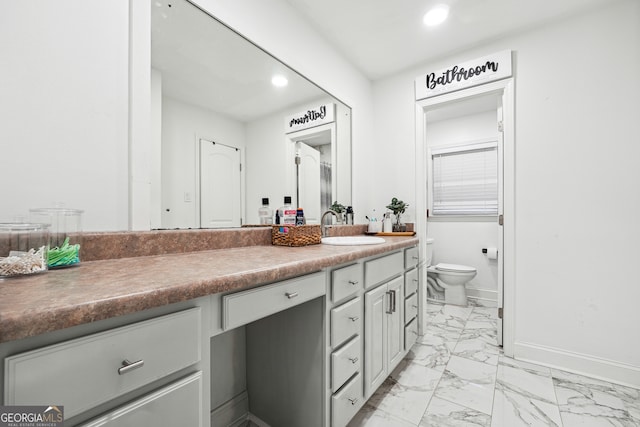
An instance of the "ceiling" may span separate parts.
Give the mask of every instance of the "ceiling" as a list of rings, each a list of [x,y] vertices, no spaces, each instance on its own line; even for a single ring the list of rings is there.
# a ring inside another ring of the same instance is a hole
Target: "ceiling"
[[[402,0],[394,2],[387,0],[284,0],[294,8],[302,20],[315,29],[338,51],[368,78],[373,81],[421,64],[439,59],[456,52],[541,25],[588,9],[601,7],[616,0]],[[217,112],[241,122],[249,122],[263,116],[311,102],[326,101],[330,96],[315,85],[185,0],[150,0],[152,12],[152,66],[162,74],[162,90],[164,95]],[[422,16],[435,3],[447,3],[450,7],[450,17],[441,27],[427,28],[422,23]],[[285,74],[290,82],[286,88],[274,88],[270,81],[274,73]]]
[[[269,114],[309,102],[328,98],[328,94],[306,79],[193,5],[184,0],[151,0],[151,64],[161,75],[162,92],[164,96],[213,111],[240,122],[248,122]],[[276,74],[286,76],[289,84],[283,88],[273,87],[270,79]]]
[[[497,39],[533,28],[586,10],[611,4],[613,0],[402,0],[398,1],[380,0],[286,0],[313,27],[350,62],[372,81],[429,61]],[[449,19],[439,27],[426,28],[422,23],[422,17],[431,6],[442,3],[448,4],[450,8]]]

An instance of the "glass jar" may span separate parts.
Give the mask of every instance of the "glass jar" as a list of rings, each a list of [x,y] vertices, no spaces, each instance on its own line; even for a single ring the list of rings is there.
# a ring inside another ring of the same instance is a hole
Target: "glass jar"
[[[80,252],[82,236],[81,216],[83,212],[82,210],[57,207],[51,208],[40,208],[30,209],[30,220],[37,223],[47,223],[51,225],[50,230],[50,247],[48,253],[48,268],[52,269],[76,265],[80,263]]]
[[[0,223],[0,279],[4,278],[28,275],[47,271],[47,261],[49,242],[49,224],[15,222],[17,223]]]

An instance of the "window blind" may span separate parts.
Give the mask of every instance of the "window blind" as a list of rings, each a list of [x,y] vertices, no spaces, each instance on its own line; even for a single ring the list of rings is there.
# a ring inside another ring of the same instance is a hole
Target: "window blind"
[[[498,169],[497,144],[482,144],[482,146],[463,148],[459,147],[449,150],[440,150],[432,155],[433,169],[432,186],[433,202],[432,211],[434,215],[498,215]]]

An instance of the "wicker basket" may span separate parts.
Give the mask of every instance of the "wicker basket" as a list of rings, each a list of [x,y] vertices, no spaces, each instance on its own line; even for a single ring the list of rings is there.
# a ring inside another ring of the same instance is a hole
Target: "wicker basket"
[[[321,225],[304,225],[298,226],[272,225],[272,245],[297,247],[317,244],[321,243]]]

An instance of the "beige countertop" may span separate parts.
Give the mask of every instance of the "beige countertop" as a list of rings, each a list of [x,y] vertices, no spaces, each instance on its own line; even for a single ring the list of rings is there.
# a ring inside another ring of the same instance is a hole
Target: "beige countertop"
[[[223,292],[232,291],[302,275],[335,265],[415,245],[419,242],[417,237],[394,237],[385,237],[385,243],[377,245],[345,246],[315,245],[297,248],[266,245],[235,247],[194,252],[112,259],[83,262],[77,266],[25,277],[0,280],[0,343],[24,338],[70,327]]]

